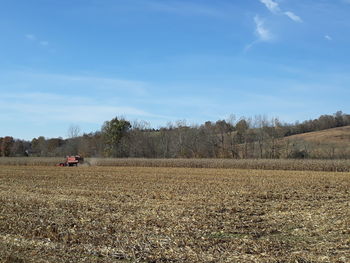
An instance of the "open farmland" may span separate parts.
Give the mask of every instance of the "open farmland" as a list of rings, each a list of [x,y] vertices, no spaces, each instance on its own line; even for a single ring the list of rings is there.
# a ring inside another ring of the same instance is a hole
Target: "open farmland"
[[[334,159],[328,160],[307,159],[303,160],[297,159],[203,159],[157,159],[135,158],[85,158],[84,166],[94,166],[137,167],[158,167],[181,168],[200,168],[233,169],[283,170],[317,171],[338,172],[350,172],[350,161],[345,159],[341,160]],[[12,157],[8,158],[4,157],[0,159],[0,165],[29,166],[53,166],[65,160],[64,158],[50,157]]]
[[[238,170],[232,169],[206,169],[157,167],[89,167],[67,168],[35,166],[0,166],[0,262],[301,262],[350,262],[350,174],[337,172]]]

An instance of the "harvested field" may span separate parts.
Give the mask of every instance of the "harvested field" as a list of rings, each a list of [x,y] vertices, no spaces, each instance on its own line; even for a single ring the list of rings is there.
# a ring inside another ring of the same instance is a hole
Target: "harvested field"
[[[346,172],[350,172],[350,160],[316,160],[308,159],[304,160],[290,159],[156,159],[134,158],[85,158],[85,166],[105,166],[128,167],[150,167],[195,168],[233,169],[286,170],[311,171]],[[38,157],[4,157],[0,159],[0,165],[31,166],[54,166],[58,163],[64,161],[64,158]]]
[[[0,262],[300,262],[350,262],[350,173],[342,173],[299,171],[277,171],[218,169],[119,167],[101,167],[97,166],[72,168],[33,166],[0,166]]]

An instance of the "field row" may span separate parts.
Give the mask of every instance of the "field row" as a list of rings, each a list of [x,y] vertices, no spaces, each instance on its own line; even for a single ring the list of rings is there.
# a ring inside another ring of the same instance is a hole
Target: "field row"
[[[350,172],[350,160],[305,160],[283,159],[244,159],[240,160],[234,159],[142,159],[132,158],[128,159],[104,158],[86,158],[85,166],[94,166],[145,167],[167,167],[190,168],[205,168],[228,169],[248,169],[271,170],[287,170],[310,171],[346,172]],[[9,158],[0,158],[0,165],[52,166],[64,160],[64,158],[25,157],[15,158],[17,157],[11,157]]]

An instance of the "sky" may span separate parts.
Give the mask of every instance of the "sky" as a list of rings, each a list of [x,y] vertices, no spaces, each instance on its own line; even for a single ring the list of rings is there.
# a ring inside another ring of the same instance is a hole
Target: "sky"
[[[263,115],[269,118],[277,117],[286,122],[301,121],[318,117],[323,114],[332,114],[339,110],[350,114],[350,33],[350,0],[114,0],[0,0],[0,137],[10,135],[16,138],[29,139],[40,136],[51,137],[66,137],[70,126],[79,126],[82,133],[99,131],[104,122],[115,117],[123,117],[131,121],[145,121],[155,128],[184,119],[189,124],[196,124],[228,118],[233,113],[237,118]]]

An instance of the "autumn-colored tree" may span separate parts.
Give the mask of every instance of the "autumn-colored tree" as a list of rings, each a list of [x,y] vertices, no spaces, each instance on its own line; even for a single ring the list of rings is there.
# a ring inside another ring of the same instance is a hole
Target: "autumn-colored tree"
[[[13,137],[7,136],[3,138],[1,144],[1,152],[2,156],[9,157],[11,154],[11,149],[14,143],[14,141]]]

